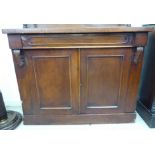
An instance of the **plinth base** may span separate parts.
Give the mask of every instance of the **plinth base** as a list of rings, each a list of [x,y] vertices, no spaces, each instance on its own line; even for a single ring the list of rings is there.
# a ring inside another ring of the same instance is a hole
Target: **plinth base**
[[[7,116],[9,117],[5,120],[0,121],[0,130],[12,130],[16,128],[21,122],[22,121],[22,117],[20,113],[13,111],[7,111]]]

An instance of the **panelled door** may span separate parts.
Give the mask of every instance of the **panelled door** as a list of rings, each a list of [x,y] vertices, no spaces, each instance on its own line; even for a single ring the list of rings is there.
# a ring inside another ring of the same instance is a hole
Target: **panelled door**
[[[33,114],[68,114],[77,113],[79,109],[78,108],[78,78],[77,72],[78,58],[78,53],[76,49],[42,49],[40,50],[26,50],[24,51],[24,55],[26,63],[25,70],[27,74],[25,80],[29,81],[28,85],[25,87],[25,91],[28,91],[30,97],[29,101],[24,105],[28,104],[27,107],[25,105],[25,110],[29,109],[30,105],[33,110]]]
[[[123,112],[125,104],[125,100],[128,82],[129,73],[130,69],[132,53],[132,49],[128,48],[120,48],[110,49],[106,48],[108,49],[81,49],[80,52],[80,87],[81,85],[80,92],[80,112],[82,113],[95,114],[99,114]]]
[[[24,103],[23,108],[25,114],[34,114],[38,115],[43,114],[61,114],[77,114],[81,113],[86,114],[101,114],[122,112],[124,111],[127,89],[128,91],[128,81],[131,63],[132,53],[132,48],[119,48],[111,49],[107,48],[103,49],[92,49],[48,49],[28,50],[24,50],[23,53],[25,60],[25,66],[22,68],[18,68],[16,64],[16,71],[18,78],[20,93],[21,91],[21,97]],[[16,63],[18,60],[14,57]]]

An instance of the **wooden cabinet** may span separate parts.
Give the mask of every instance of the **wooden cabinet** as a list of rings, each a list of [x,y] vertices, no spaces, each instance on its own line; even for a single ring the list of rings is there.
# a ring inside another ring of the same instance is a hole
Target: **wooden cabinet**
[[[8,34],[10,48],[12,49],[14,61],[21,98],[23,102],[24,120],[24,124],[69,124],[92,123],[114,123],[133,122],[136,116],[135,111],[137,92],[143,57],[143,48],[147,41],[147,34],[150,29],[146,28],[119,28],[85,27],[80,27],[71,25],[73,26],[68,28],[66,26],[58,28],[54,27],[47,29],[43,28],[41,29],[3,30],[3,32]]]

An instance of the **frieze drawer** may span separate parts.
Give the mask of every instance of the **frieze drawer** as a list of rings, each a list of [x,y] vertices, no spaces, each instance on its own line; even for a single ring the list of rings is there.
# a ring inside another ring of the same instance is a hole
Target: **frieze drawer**
[[[133,40],[133,35],[131,34],[91,34],[60,34],[58,35],[54,34],[51,34],[47,35],[22,35],[21,37],[22,43],[24,48],[29,48],[52,47],[56,47],[54,48],[73,46],[71,47],[80,46],[86,46],[84,47],[91,46],[106,46],[131,45]]]

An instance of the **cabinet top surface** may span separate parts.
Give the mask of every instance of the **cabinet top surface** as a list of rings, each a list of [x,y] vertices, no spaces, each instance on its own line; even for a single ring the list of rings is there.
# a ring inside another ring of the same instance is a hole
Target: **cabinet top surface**
[[[107,26],[108,27],[101,25],[103,24],[63,24],[57,25],[53,24],[53,26],[46,28],[32,28],[14,29],[4,29],[1,31],[5,34],[38,34],[36,33],[42,34],[59,33],[104,33],[127,32],[148,32],[153,31],[153,28],[135,27],[127,27],[111,26],[113,27]]]

